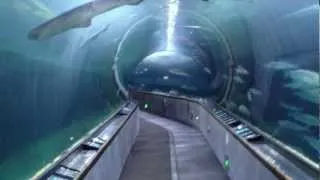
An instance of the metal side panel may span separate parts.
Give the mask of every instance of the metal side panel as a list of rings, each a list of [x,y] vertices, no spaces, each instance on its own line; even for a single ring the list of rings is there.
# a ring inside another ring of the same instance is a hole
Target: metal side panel
[[[164,105],[162,110],[167,118],[181,122],[198,128],[208,142],[215,153],[221,164],[225,166],[231,180],[244,180],[251,179],[268,180],[283,179],[287,180],[296,179],[318,179],[319,166],[309,160],[301,154],[291,150],[284,144],[243,119],[232,113],[215,103],[209,103],[206,99],[192,98],[180,96],[174,96],[163,93],[140,92],[135,97],[140,103],[144,102],[143,97],[147,96],[155,101],[163,102]],[[187,109],[182,107],[181,102],[188,103]],[[162,113],[155,112],[151,109],[147,111],[155,114],[162,115]],[[247,133],[241,133],[241,128]]]
[[[164,109],[165,109],[164,107],[163,98],[159,97],[154,97],[150,96],[152,97],[147,97],[146,102],[149,106],[149,110],[154,113],[159,114],[163,116],[164,114]]]
[[[250,179],[269,180],[274,180],[279,179],[259,161],[235,138],[234,138],[232,134],[225,129],[218,121],[213,119],[213,118],[207,111],[200,107],[198,114],[199,120],[197,125],[214,151],[220,162],[223,165],[226,160],[230,163],[230,168],[226,169],[228,172],[228,176],[233,180],[246,180]],[[197,105],[191,105],[192,107]]]
[[[279,179],[269,170],[248,151],[239,141],[216,120],[207,111],[197,104],[193,103],[189,103],[189,111],[192,115],[192,118],[187,118],[183,114],[185,123],[192,124],[198,128],[202,133],[205,138],[215,153],[222,166],[227,159],[230,163],[230,167],[226,170],[228,171],[228,176],[233,180],[246,180],[250,179],[269,180],[274,180]],[[176,105],[181,105],[180,103],[176,103]]]
[[[166,110],[165,108],[165,117],[171,117],[173,118],[177,116],[176,114],[176,110],[175,101],[172,99],[166,98],[164,102]]]
[[[132,146],[138,133],[140,125],[140,121],[138,117],[139,110],[136,110],[130,119],[122,129],[114,140],[108,147],[92,169],[88,173],[84,179],[91,180],[99,180],[103,179],[114,180],[118,180],[120,176],[122,169],[129,154]]]
[[[227,145],[226,144],[226,149],[225,153],[229,156],[230,165],[230,169],[228,173],[230,178],[234,180],[242,180],[253,179],[266,180],[279,179],[275,176],[274,176],[272,172],[270,171],[259,161],[241,144],[234,137],[229,135],[229,141]],[[240,168],[234,168],[236,167],[242,167]]]
[[[189,103],[185,101],[178,101],[177,104],[177,112],[178,116],[176,118],[181,121],[185,121],[186,119],[189,120]]]
[[[221,164],[223,164],[224,159],[225,145],[225,135],[226,131],[222,128],[221,128],[219,123],[217,121],[213,121],[211,115],[208,114],[205,110],[193,103],[190,103],[190,109],[194,109],[194,115],[198,120],[194,121],[195,123],[194,125],[201,131],[205,138],[208,142],[218,158]]]
[[[166,117],[179,121],[185,124],[191,124],[190,120],[189,122],[190,117],[189,108],[189,103],[184,101],[177,101],[170,99],[165,99],[165,108],[164,106]]]

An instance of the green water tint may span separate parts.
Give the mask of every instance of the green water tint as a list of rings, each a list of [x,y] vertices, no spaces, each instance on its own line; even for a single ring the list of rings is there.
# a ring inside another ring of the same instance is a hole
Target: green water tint
[[[21,1],[17,0],[4,0],[0,5],[3,15],[0,21],[4,25],[0,32],[0,51],[0,79],[2,84],[1,93],[0,139],[1,153],[5,158],[0,164],[0,180],[27,179],[73,144],[101,120],[102,114],[95,113],[97,109],[103,109],[106,100],[111,104],[117,100],[109,101],[116,95],[111,68],[113,64],[114,56],[118,57],[119,78],[125,86],[128,72],[134,71],[137,65],[144,56],[156,49],[149,49],[159,45],[156,37],[161,36],[163,23],[168,21],[158,9],[162,2],[144,1],[139,8],[129,6],[108,12],[95,19],[90,27],[62,33],[49,40],[38,42],[27,40],[27,35],[32,29],[52,17],[83,4],[83,1],[64,1],[59,2],[36,0]],[[223,71],[229,66],[229,47],[223,45],[225,41],[232,47],[231,51],[237,65],[234,70],[232,88],[227,108],[312,159],[318,162],[320,145],[318,137],[318,108],[313,108],[319,105],[319,70],[313,40],[317,26],[311,21],[318,12],[318,4],[306,7],[305,2],[295,2],[267,3],[258,1],[254,3],[218,0],[214,3],[200,1],[180,2],[182,6],[187,8],[178,10],[178,17],[186,20],[184,28],[186,39],[190,39],[189,32],[199,43],[202,38],[206,48],[213,56],[220,71],[224,82],[216,93],[218,97],[223,96],[228,73]],[[188,78],[187,74],[171,67],[167,69],[172,74]],[[188,81],[177,81],[178,87],[191,90],[193,86],[181,84]],[[111,28],[98,37],[93,35],[107,25]],[[272,16],[275,5],[279,20],[276,24]],[[141,22],[131,29],[124,42],[122,38],[129,28],[135,25],[137,21]],[[153,104],[141,104],[141,109],[151,109]],[[230,167],[230,161],[226,158],[223,164],[225,168]],[[119,42],[123,42],[118,55],[116,54]],[[116,22],[122,16],[122,22],[119,27]],[[204,70],[210,74],[214,74],[214,69]],[[63,118],[65,113],[69,112],[71,118]],[[287,27],[288,33],[283,33],[283,27]],[[197,75],[193,81],[202,80]],[[56,126],[64,126],[58,130]],[[291,49],[287,44],[293,44]],[[282,43],[275,43],[280,39]],[[132,19],[131,14],[137,17]],[[166,80],[174,82],[170,78]]]
[[[0,179],[16,180],[27,179],[31,178],[38,171],[52,161],[56,157],[64,150],[68,148],[87,133],[91,129],[101,122],[106,119],[106,117],[116,110],[116,108],[112,108],[111,110],[106,110],[103,115],[102,113],[90,116],[80,121],[75,121],[68,127],[63,128],[35,142],[31,142],[27,145],[23,147],[18,151],[14,152],[11,156],[6,158],[0,165]]]

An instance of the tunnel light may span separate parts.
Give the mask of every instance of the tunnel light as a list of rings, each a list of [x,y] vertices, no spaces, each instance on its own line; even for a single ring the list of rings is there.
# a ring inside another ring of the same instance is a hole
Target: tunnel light
[[[179,7],[179,0],[168,0],[168,11],[167,28],[167,43],[166,50],[168,51],[172,51],[174,48],[174,34],[176,22],[176,19]]]
[[[230,167],[230,162],[227,158],[225,161],[224,159],[224,167],[225,169],[229,169]]]

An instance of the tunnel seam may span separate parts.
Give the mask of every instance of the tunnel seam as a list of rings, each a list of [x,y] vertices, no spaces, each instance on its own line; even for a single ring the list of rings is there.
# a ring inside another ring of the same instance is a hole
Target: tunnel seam
[[[175,149],[175,142],[173,134],[170,130],[168,130],[170,145],[170,153],[171,169],[171,179],[173,180],[177,180],[181,179],[179,177],[178,169],[177,156]]]

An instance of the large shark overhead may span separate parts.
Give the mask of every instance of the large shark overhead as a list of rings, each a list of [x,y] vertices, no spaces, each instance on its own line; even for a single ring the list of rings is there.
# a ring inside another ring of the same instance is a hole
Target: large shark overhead
[[[29,32],[28,38],[34,40],[41,40],[49,38],[66,31],[73,28],[87,27],[91,25],[92,18],[105,12],[112,9],[125,5],[137,5],[144,0],[97,0],[82,5],[64,13],[40,25]]]

